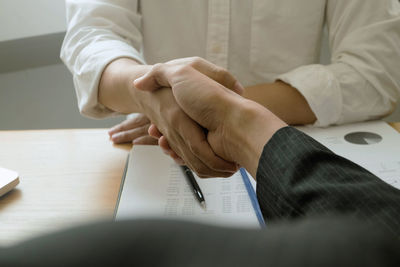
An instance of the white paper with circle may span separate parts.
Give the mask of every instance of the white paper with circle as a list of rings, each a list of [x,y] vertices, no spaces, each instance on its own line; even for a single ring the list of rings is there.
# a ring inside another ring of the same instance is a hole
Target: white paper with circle
[[[330,149],[337,154],[342,156],[358,164],[373,173],[384,181],[400,190],[400,133],[395,130],[385,122],[381,121],[368,122],[337,126],[326,128],[296,127],[312,137]]]

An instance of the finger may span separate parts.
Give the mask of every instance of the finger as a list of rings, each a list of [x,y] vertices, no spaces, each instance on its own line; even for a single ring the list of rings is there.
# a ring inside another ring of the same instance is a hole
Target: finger
[[[160,147],[164,153],[165,154],[169,156],[179,165],[187,165],[185,164],[181,164],[186,162],[176,153],[171,149],[169,145],[165,136],[162,136],[159,140],[158,138],[158,143]],[[195,170],[195,168],[193,164],[193,162],[191,162],[187,164],[190,168]],[[198,159],[194,157],[194,161],[198,161]],[[180,142],[177,142],[183,144],[183,142],[181,139]],[[191,158],[190,154],[187,158]],[[183,156],[183,154],[186,154],[181,152]],[[180,150],[184,150],[186,149],[182,149]],[[191,151],[187,152],[190,153],[190,152]]]
[[[236,170],[236,165],[225,161],[218,157],[213,154],[213,158],[209,160],[211,161],[216,160],[210,164],[211,166],[204,163],[204,159],[198,156],[198,151],[193,152],[187,145],[182,145],[180,151],[178,154],[184,161],[198,176],[202,178],[217,177],[228,177],[232,175]],[[173,147],[171,148],[175,151],[179,151]],[[181,142],[185,143],[184,139],[181,139]],[[220,168],[223,171],[219,171]]]
[[[170,87],[171,82],[170,84],[169,77],[170,79],[172,73],[172,69],[167,67],[165,64],[159,63],[152,66],[151,70],[144,75],[139,78],[135,79],[133,83],[135,88],[146,91],[153,91],[158,89],[162,87]]]
[[[184,165],[185,163],[185,161],[170,147],[168,142],[166,138],[163,135],[158,141],[159,146],[161,147],[165,154],[169,155],[170,157],[174,159],[176,163],[180,165]]]
[[[174,159],[177,164],[182,165],[186,165],[194,171],[198,176],[202,178],[219,177],[228,177],[232,175],[232,172],[216,171],[212,169],[207,166],[195,155],[185,145],[183,140],[179,140],[181,141],[177,142],[182,144],[179,150],[173,146],[171,150],[167,150],[163,149],[163,151],[169,155]],[[173,152],[175,151],[180,151],[177,153]]]
[[[172,158],[178,165],[186,165],[184,161],[174,152],[172,151],[174,150],[166,150],[162,149],[163,153],[168,156]]]
[[[112,135],[111,138],[112,141],[117,144],[124,143],[129,143],[138,138],[142,136],[148,136],[148,130],[149,124],[146,125],[142,126],[141,126],[134,129],[118,132]]]
[[[170,156],[175,160],[179,160],[180,162],[185,163],[183,159],[177,154],[172,150],[171,151]]]
[[[233,173],[237,171],[237,166],[235,163],[226,161],[215,154],[207,140],[204,131],[197,124],[197,127],[192,127],[185,129],[180,129],[179,133],[180,132],[187,146],[193,154],[197,157],[207,166],[211,169],[219,172],[226,173]]]
[[[142,136],[133,140],[133,144],[138,145],[156,145],[158,144],[158,140],[156,138],[149,136]]]
[[[165,136],[161,136],[158,140],[158,145],[166,152],[167,152],[168,155],[170,155],[172,151],[173,151],[169,145],[169,144]]]
[[[177,165],[181,165],[182,166],[187,164],[179,157],[177,158],[174,158],[172,155],[171,157],[175,162]]]
[[[241,95],[244,91],[244,87],[240,83],[232,74],[225,69],[199,57],[194,60],[194,62],[190,65],[194,68],[205,75],[224,86],[229,89]]]
[[[172,87],[175,85],[172,81],[173,77],[179,75],[179,73],[190,71],[191,68],[195,69],[205,75],[219,83],[225,87],[230,89],[236,93],[241,94],[244,92],[244,88],[236,78],[226,70],[199,57],[190,58],[175,60],[169,62],[165,64],[160,63],[153,65],[152,69],[144,75],[134,81],[134,87],[141,90],[148,91],[153,91],[163,87]]]
[[[200,57],[191,57],[187,58],[180,59],[172,60],[166,63],[168,65],[185,65],[190,66],[205,75],[224,86],[229,89],[241,95],[245,89],[235,77],[229,72],[225,69],[214,64]],[[162,67],[161,70],[165,70]]]
[[[165,150],[160,147],[164,154],[168,156],[170,156],[170,151],[169,150]]]
[[[162,149],[163,153],[168,156],[169,156],[174,160],[176,164],[181,165],[186,165],[186,164],[177,154],[172,151],[173,150],[166,150]],[[171,151],[174,153],[172,154],[171,155]]]
[[[149,119],[144,115],[142,114],[138,114],[133,118],[129,118],[119,124],[116,125],[109,130],[108,133],[110,136],[110,137],[115,134],[115,133],[132,129],[146,124],[150,123]]]
[[[187,117],[186,113],[179,113],[182,117],[176,115],[173,130],[164,132],[164,136],[159,139],[159,143],[163,149],[167,149],[168,145],[173,151],[187,163],[187,165],[201,177],[226,177],[230,176],[237,171],[236,164],[226,161],[215,155],[207,141],[206,136],[202,128],[196,123]],[[201,145],[194,145],[198,143]],[[205,156],[209,158],[204,158]]]
[[[158,139],[159,138],[163,135],[162,134],[158,129],[156,125],[152,124],[151,124],[148,130],[148,134],[153,137]]]
[[[229,177],[233,175],[238,170],[236,164],[228,162],[222,159],[215,155],[211,149],[208,154],[208,150],[207,145],[203,152],[198,151],[200,150],[190,151],[200,160],[201,164],[194,167],[193,168],[199,177],[203,178],[212,177]],[[205,168],[200,166],[205,166]],[[189,148],[192,149],[193,147]]]

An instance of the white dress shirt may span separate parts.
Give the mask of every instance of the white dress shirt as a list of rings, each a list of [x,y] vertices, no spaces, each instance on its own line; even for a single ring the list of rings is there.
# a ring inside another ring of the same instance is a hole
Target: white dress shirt
[[[245,86],[267,83],[280,79],[298,89],[307,101],[317,118],[315,125],[324,126],[366,120],[383,116],[392,111],[400,97],[400,3],[395,0],[199,0],[66,0],[68,28],[60,56],[73,74],[80,111],[85,115],[93,117],[104,117],[116,114],[98,102],[98,85],[102,72],[107,64],[120,57],[128,57],[144,64],[152,64],[182,57],[199,56],[227,69]],[[329,65],[319,64],[322,30],[326,24],[329,34],[329,43],[332,57]]]

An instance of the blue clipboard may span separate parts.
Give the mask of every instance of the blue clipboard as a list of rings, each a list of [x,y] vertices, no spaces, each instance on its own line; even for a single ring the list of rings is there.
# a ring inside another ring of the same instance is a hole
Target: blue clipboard
[[[266,225],[263,217],[261,211],[257,198],[256,193],[250,181],[246,171],[244,168],[240,168],[240,172],[245,186],[251,201],[253,207],[255,211],[256,215],[257,218],[261,227],[262,228],[266,227]]]

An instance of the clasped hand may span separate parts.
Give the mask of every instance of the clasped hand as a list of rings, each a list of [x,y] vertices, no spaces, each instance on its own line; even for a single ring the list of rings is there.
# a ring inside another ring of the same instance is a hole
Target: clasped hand
[[[237,164],[231,160],[232,156],[227,151],[225,143],[220,137],[226,134],[223,125],[228,111],[224,105],[226,96],[220,97],[222,93],[233,96],[242,93],[244,89],[234,77],[227,71],[203,59],[195,57],[173,60],[166,63],[154,65],[150,71],[134,82],[134,90],[144,90],[151,94],[152,104],[144,108],[145,115],[140,115],[134,119],[128,120],[110,131],[111,134],[120,131],[122,127],[137,137],[134,143],[148,143],[153,144],[158,138],[158,143],[165,153],[169,155],[179,164],[186,164],[201,177],[225,177],[230,176],[237,171]],[[156,138],[152,140],[144,134],[146,128],[152,137]],[[123,138],[122,133],[115,135]]]

